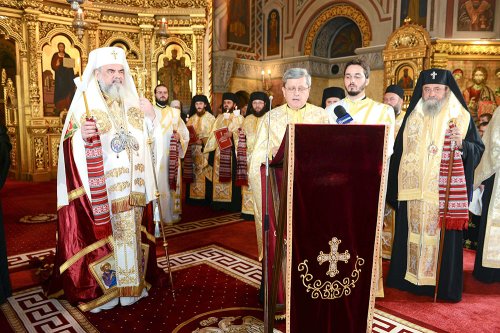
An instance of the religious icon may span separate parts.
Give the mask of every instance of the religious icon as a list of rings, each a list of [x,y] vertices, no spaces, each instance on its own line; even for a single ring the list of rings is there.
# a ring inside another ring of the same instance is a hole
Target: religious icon
[[[228,34],[228,42],[246,45],[250,45],[250,1],[246,0],[235,0],[233,1],[229,1],[229,11]]]
[[[158,70],[157,75],[158,83],[162,84],[167,87],[170,101],[175,100],[180,100],[183,105],[190,105],[193,90],[192,87],[193,82],[191,66],[191,58],[187,53],[183,53],[183,51],[179,45],[173,43],[159,59],[158,63],[164,64]],[[170,52],[171,57],[166,56]]]
[[[59,116],[63,111],[68,111],[76,88],[73,79],[80,73],[81,69],[76,66],[77,62],[75,60],[80,60],[80,54],[78,50],[72,47],[70,42],[66,37],[57,35],[51,40],[51,44],[48,44],[43,47],[42,66],[42,88],[43,98],[44,116]]]
[[[101,275],[104,285],[108,288],[110,288],[117,285],[116,277],[116,271],[111,268],[111,264],[109,262],[105,262],[101,267],[102,275]]]
[[[280,41],[280,19],[279,14],[277,10],[272,10],[269,15],[267,25],[267,56],[279,55]]]
[[[397,76],[398,78],[397,85],[404,89],[413,89],[414,85],[414,73],[413,69],[409,66],[405,65],[407,66],[403,66],[398,70],[398,74]]]
[[[460,0],[459,2],[457,20],[457,31],[493,31],[495,6],[495,0]]]

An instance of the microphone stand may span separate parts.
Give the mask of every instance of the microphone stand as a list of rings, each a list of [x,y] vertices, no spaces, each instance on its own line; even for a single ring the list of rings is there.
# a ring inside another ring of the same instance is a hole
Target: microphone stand
[[[264,268],[263,272],[264,286],[264,333],[268,333],[273,330],[273,324],[271,318],[269,318],[270,305],[269,300],[269,274],[268,265],[269,257],[268,259],[269,251],[269,202],[268,204],[269,196],[269,152],[270,130],[270,112],[272,109],[272,104],[273,96],[269,96],[270,103],[269,107],[268,118],[267,141],[266,153],[265,170],[265,205],[264,228],[264,251],[263,258]]]

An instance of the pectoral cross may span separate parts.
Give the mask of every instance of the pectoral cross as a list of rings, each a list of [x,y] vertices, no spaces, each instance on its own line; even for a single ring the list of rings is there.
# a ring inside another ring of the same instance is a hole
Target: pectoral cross
[[[325,275],[333,277],[339,273],[337,266],[337,261],[344,261],[346,264],[350,258],[350,255],[347,250],[342,254],[338,252],[338,245],[342,242],[334,236],[330,242],[329,240],[330,249],[330,253],[326,254],[321,251],[317,258],[320,265],[325,262],[329,260],[329,268]]]
[[[434,80],[437,74],[434,70],[430,75],[430,77],[431,75],[433,80]]]

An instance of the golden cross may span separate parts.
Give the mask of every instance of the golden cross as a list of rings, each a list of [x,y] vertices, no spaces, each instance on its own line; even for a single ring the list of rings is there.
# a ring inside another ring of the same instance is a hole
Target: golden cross
[[[112,50],[111,55],[114,56],[115,61],[117,58],[118,53],[114,50]]]
[[[337,261],[344,261],[346,264],[350,258],[350,255],[347,250],[342,254],[338,252],[338,245],[342,242],[334,236],[330,242],[329,240],[330,249],[330,253],[325,254],[321,251],[317,258],[320,265],[325,262],[329,260],[329,268],[326,275],[333,277],[339,273],[337,266]]]

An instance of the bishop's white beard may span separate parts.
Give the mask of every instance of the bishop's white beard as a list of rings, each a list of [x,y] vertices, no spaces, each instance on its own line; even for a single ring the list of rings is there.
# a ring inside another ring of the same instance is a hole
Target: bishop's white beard
[[[449,95],[448,92],[443,98],[439,100],[434,98],[430,98],[428,99],[423,101],[422,110],[423,108],[424,113],[428,115],[433,116],[437,115],[440,111],[442,107],[447,99]]]
[[[112,99],[121,101],[121,102],[125,100],[129,97],[129,95],[123,84],[119,83],[120,82],[115,82],[109,85],[106,85],[102,80],[98,80],[101,90]]]

